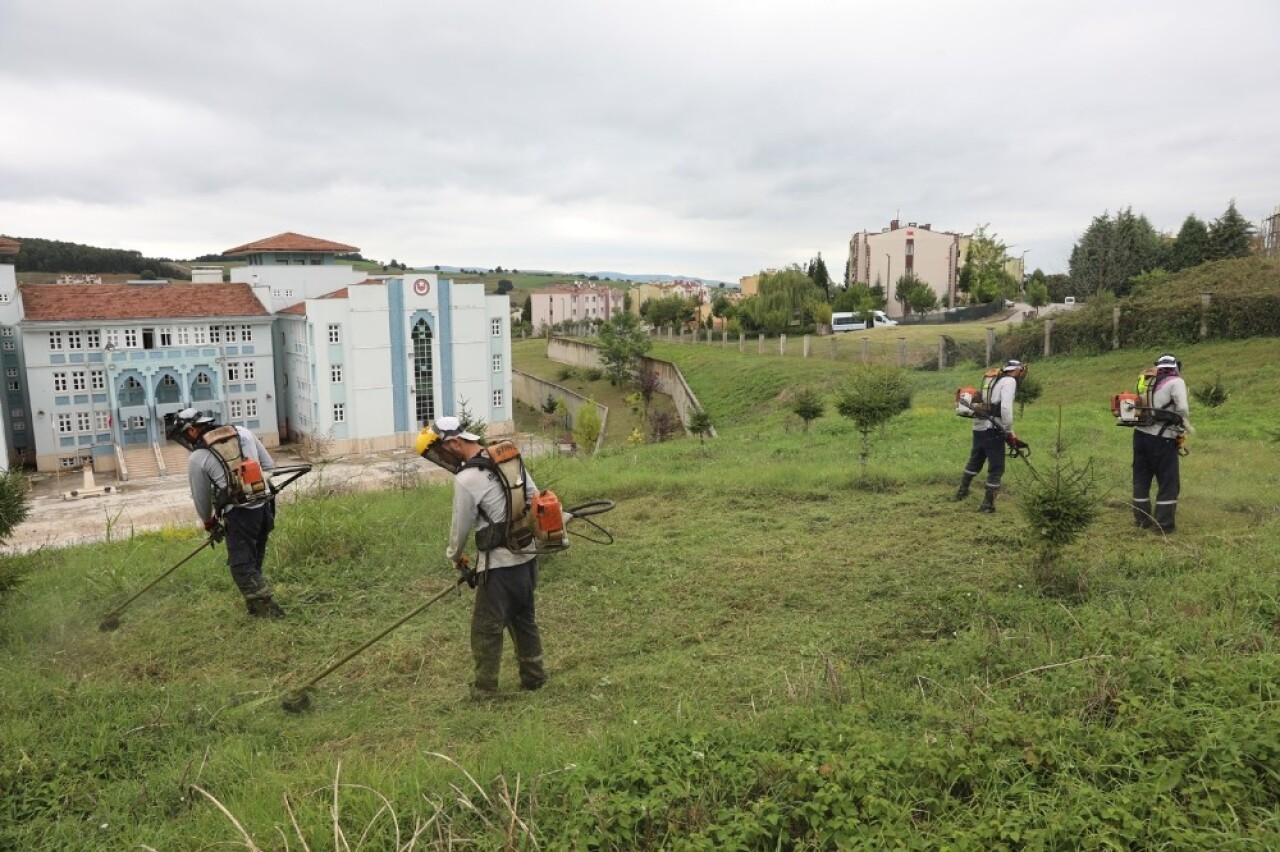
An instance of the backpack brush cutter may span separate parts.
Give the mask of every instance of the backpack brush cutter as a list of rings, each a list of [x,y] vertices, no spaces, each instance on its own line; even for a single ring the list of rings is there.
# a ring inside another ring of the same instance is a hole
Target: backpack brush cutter
[[[547,507],[539,514],[536,501],[531,516],[537,542],[536,552],[540,554],[561,551],[568,547],[567,534],[573,534],[592,542],[606,545],[613,543],[613,536],[597,523],[586,519],[614,509],[616,504],[606,499],[584,503],[567,510],[560,509],[558,501],[554,503],[554,517]],[[456,581],[409,612],[340,659],[321,670],[299,686],[287,692],[281,699],[281,708],[290,713],[301,713],[311,708],[310,693],[320,681],[450,593],[464,583],[474,588],[476,583],[475,571],[464,570]],[[567,528],[566,521],[582,520],[597,530],[604,537],[596,538]],[[464,557],[462,565],[469,570],[469,561]],[[544,506],[552,506],[550,500]]]
[[[102,632],[112,632],[120,627],[119,617],[129,605],[202,551],[206,547],[213,548],[225,537],[225,529],[220,522],[214,526],[209,536],[192,552],[144,586],[118,606],[102,616],[99,627]],[[276,468],[271,471],[270,492],[269,500],[273,500],[279,492],[312,469],[310,465],[303,464]],[[284,477],[282,481],[276,481],[275,477]]]

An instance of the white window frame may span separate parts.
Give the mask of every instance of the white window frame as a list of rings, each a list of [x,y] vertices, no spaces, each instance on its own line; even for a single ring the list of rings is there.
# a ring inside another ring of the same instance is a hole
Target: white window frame
[[[56,418],[57,434],[70,434],[73,432],[72,425],[72,417],[70,413],[57,413]]]
[[[85,332],[85,344],[87,349],[94,350],[101,348],[101,333],[100,329],[87,329]]]
[[[253,342],[253,326],[245,324],[240,326],[240,342]]]
[[[332,410],[334,423],[341,423],[345,422],[345,403],[333,403]]]
[[[496,337],[501,337],[502,333],[502,320],[499,316],[491,319],[491,336]]]
[[[76,419],[76,432],[91,432],[91,412],[87,411],[75,411]]]
[[[504,405],[503,400],[504,394],[502,389],[495,389],[492,393],[492,404],[494,408],[500,408]]]
[[[105,370],[98,369],[90,371],[90,390],[97,391],[105,390],[106,386],[105,380],[106,374]]]
[[[72,391],[83,391],[87,390],[87,377],[85,371],[71,371],[71,387]]]
[[[233,420],[243,420],[243,404],[242,400],[236,399],[229,400],[229,417]]]
[[[494,373],[500,373],[503,371],[501,354],[496,354],[492,356],[492,369]]]
[[[255,418],[258,416],[257,403],[257,398],[250,398],[245,400],[245,414],[246,418]]]
[[[67,392],[68,388],[68,380],[67,373],[63,372],[53,372],[53,388],[54,392]]]
[[[135,349],[139,347],[139,332],[137,328],[123,328],[124,348]]]
[[[339,384],[343,383],[343,368],[342,364],[331,364],[331,384]]]
[[[96,431],[104,431],[110,428],[110,422],[109,424],[110,414],[108,411],[103,411],[99,410],[94,412],[96,423]]]
[[[81,330],[76,329],[67,331],[66,336],[67,350],[83,350],[83,340]]]
[[[59,351],[64,348],[63,337],[63,333],[60,331],[49,331],[49,351]]]

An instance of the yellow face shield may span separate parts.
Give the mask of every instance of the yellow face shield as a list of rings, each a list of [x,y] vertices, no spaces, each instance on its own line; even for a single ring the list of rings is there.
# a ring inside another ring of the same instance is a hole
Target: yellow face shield
[[[447,470],[455,475],[461,467],[462,460],[443,446],[444,440],[429,426],[425,426],[420,432],[415,441],[415,451],[426,460]]]

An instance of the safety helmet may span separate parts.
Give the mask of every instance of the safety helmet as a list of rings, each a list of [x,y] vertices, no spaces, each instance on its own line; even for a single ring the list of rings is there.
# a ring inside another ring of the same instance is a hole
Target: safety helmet
[[[443,447],[443,442],[453,437],[476,442],[481,440],[480,436],[467,430],[457,416],[444,416],[423,427],[415,442],[415,451],[425,459],[444,468],[452,473],[457,473],[461,466],[463,460]]]
[[[164,426],[166,437],[190,450],[195,448],[193,441],[187,434],[187,430],[194,427],[202,435],[212,427],[215,422],[213,417],[194,408],[188,408],[175,412],[170,412],[164,416]]]
[[[1181,362],[1171,353],[1165,353],[1158,357],[1154,364],[1156,370],[1175,370],[1180,371],[1181,367]]]
[[[1001,370],[1002,373],[1012,374],[1019,377],[1025,374],[1028,365],[1017,359],[1009,359],[1003,366]]]

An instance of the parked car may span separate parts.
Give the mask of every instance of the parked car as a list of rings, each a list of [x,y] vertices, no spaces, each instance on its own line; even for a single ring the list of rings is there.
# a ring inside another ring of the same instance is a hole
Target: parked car
[[[1065,296],[1063,302],[1063,304],[1067,306],[1073,306],[1077,303],[1074,296]]]

